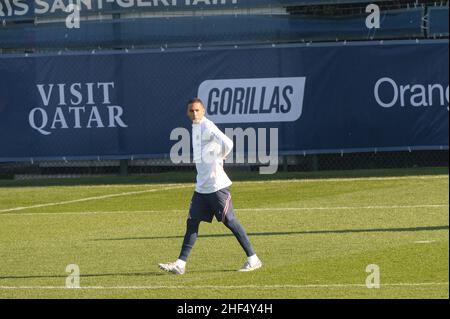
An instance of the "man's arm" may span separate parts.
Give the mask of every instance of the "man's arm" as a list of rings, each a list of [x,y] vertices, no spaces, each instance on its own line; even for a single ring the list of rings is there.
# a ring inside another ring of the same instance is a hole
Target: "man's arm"
[[[214,137],[217,143],[220,145],[221,149],[221,154],[222,158],[226,158],[233,148],[234,144],[232,140],[225,135],[214,123],[210,128],[211,129],[211,133]]]

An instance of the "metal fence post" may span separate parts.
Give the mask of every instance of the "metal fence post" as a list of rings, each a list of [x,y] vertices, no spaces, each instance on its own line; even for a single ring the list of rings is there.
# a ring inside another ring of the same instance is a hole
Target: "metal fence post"
[[[312,155],[312,170],[314,171],[318,171],[319,169],[319,164],[318,155]]]
[[[126,160],[120,160],[120,176],[128,176],[128,160],[124,159]]]

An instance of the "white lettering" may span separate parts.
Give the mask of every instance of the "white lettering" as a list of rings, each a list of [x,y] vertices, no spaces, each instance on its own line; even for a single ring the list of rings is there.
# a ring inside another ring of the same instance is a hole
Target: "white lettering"
[[[235,147],[228,156],[226,163],[233,163],[233,153],[237,154],[236,155],[235,162],[241,164],[245,164],[245,140],[247,140],[247,145],[248,163],[256,163],[257,150],[256,149],[257,144],[256,141],[257,138],[255,129],[251,128],[248,128],[244,130],[241,128],[234,128],[236,129],[229,128],[225,128],[225,134],[232,140],[236,139]]]
[[[258,138],[256,138],[256,132],[254,128],[247,128],[245,131],[241,128],[225,128],[225,133],[232,141],[235,137],[237,141],[235,149],[228,154],[225,163],[246,163],[244,158],[245,150],[245,138],[247,138],[247,145],[248,153],[247,163],[258,163],[256,156],[258,156],[259,163],[269,165],[260,167],[260,174],[272,174],[277,172],[278,168],[278,128],[270,128],[270,140],[267,144],[267,132],[266,128],[258,128]],[[215,143],[209,143],[205,144],[206,148],[202,149],[202,140],[208,142],[212,136],[205,136],[198,125],[194,125],[192,132],[193,163],[210,163],[217,159],[217,155],[221,153],[221,149],[216,147]],[[177,128],[171,131],[170,140],[175,141],[179,141],[171,147],[170,156],[171,160],[174,164],[185,163],[190,163],[190,157],[191,143],[190,132],[184,128]],[[234,162],[234,151],[237,155]],[[267,155],[267,148],[269,148],[269,152]]]
[[[379,289],[380,287],[380,267],[377,265],[373,264],[366,266],[366,272],[370,274],[366,277],[366,287],[370,289],[374,288]]]
[[[268,122],[289,122],[298,120],[302,114],[306,77],[299,77],[297,78],[265,78],[243,79],[217,80],[208,80],[203,82],[198,89],[198,96],[204,101],[207,115],[214,123],[245,123]]]
[[[438,89],[439,95],[439,100],[441,105],[443,105],[445,104],[444,97],[444,90],[442,85],[436,84],[434,85],[429,86],[428,91],[428,105],[431,106],[433,105],[433,91],[436,89]],[[447,87],[447,91],[448,93],[448,89]],[[447,99],[448,101],[448,98]]]
[[[59,107],[57,107],[56,110],[53,122],[51,127],[52,129],[56,129],[56,123],[60,123],[62,129],[66,129],[68,128],[67,123],[64,116],[62,109]]]
[[[14,5],[23,10],[15,10],[14,13],[15,15],[22,16],[27,14],[29,10],[29,8],[28,4],[24,3],[21,2],[24,0],[14,0]]]
[[[444,86],[440,84],[427,84],[429,85],[417,84],[411,85],[409,84],[399,85],[392,79],[388,77],[383,77],[376,82],[374,89],[374,96],[377,104],[384,108],[390,108],[396,105],[403,107],[409,106],[416,107],[427,107],[437,105],[444,107],[449,108],[449,86],[447,85],[445,92],[445,99],[444,96]]]
[[[44,106],[48,106],[53,88],[54,85],[53,84],[49,85],[49,89],[47,93],[47,95],[45,91],[44,86],[45,85],[40,84],[38,85],[37,86],[38,90],[41,96],[41,100],[42,100]]]
[[[35,129],[44,135],[48,135],[52,133],[43,130],[46,126],[48,122],[48,118],[47,114],[45,110],[41,108],[33,108],[29,114],[29,123],[32,128]],[[39,112],[41,116],[42,120],[41,121],[41,125],[37,125],[36,123],[37,121],[35,115],[36,112]]]
[[[30,111],[29,116],[29,123],[31,127],[44,135],[52,134],[49,130],[66,129],[72,128],[76,129],[87,128],[105,128],[106,122],[109,128],[126,128],[128,127],[124,120],[124,110],[122,106],[116,105],[111,105],[111,100],[114,96],[115,82],[81,83],[77,82],[66,84],[62,83],[56,84],[37,84],[36,87],[41,99],[41,103],[45,108],[35,108]],[[96,101],[106,106],[101,108],[97,105],[93,105]],[[49,126],[49,118],[53,119]],[[58,89],[54,90],[56,85]],[[53,104],[54,108],[50,108]]]
[[[49,11],[50,8],[48,3],[43,0],[35,0],[35,14],[43,14]]]
[[[447,86],[446,91],[445,95],[446,94],[447,107],[447,110],[449,110],[449,86]]]
[[[152,6],[152,3],[157,3],[157,0],[137,0],[137,6],[140,7],[148,7]],[[164,2],[166,2],[165,0]],[[150,2],[147,2],[148,1]]]
[[[93,94],[93,89],[94,83],[86,83],[87,88],[88,98],[87,104],[89,105],[93,105],[95,104]]]
[[[209,5],[211,4],[210,0],[193,0],[192,6],[193,5],[198,5],[199,2],[201,2],[205,4],[205,5]]]
[[[120,6],[124,8],[128,8],[134,6],[134,0],[117,0],[117,4]]]
[[[52,13],[53,13],[57,10],[60,9],[58,10],[64,11],[66,10],[66,6],[64,4],[62,0],[55,0],[53,3],[52,7],[50,11]]]
[[[92,0],[77,0],[78,7],[81,9],[82,8],[81,3],[83,3],[86,8],[86,9],[91,10],[92,10]]]
[[[59,105],[66,105],[65,100],[65,84],[58,84],[59,92],[59,99],[60,97]]]
[[[400,104],[403,108],[405,105],[405,92],[409,90],[410,90],[410,85],[405,85],[407,86],[400,86]]]
[[[81,10],[79,5],[71,4],[66,8],[65,12],[71,13],[67,16],[66,21],[66,27],[69,29],[75,29],[73,28],[79,29],[80,27],[80,10]]]
[[[70,273],[70,274],[66,279],[66,288],[80,288],[80,269],[78,265],[75,264],[71,264],[66,267],[66,272]]]
[[[87,128],[91,128],[92,126],[91,122],[92,123],[93,122],[97,123],[97,128],[103,128],[104,126],[102,122],[101,117],[98,110],[96,106],[93,106],[89,118],[88,125],[87,123]]]
[[[81,87],[81,83],[75,83],[71,85],[70,90],[73,97],[77,98],[77,99],[76,103],[72,98],[71,100],[71,104],[74,105],[78,105],[82,103],[82,95],[80,91]]]
[[[379,80],[378,80],[375,86],[375,90],[374,91],[376,100],[379,105],[385,108],[389,108],[393,106],[394,106],[397,101],[398,97],[398,91],[396,83],[391,79],[389,78],[383,78]],[[384,103],[381,99],[379,95],[379,89],[382,83],[384,83],[385,82],[389,83],[392,86],[393,90],[393,98],[390,103]]]
[[[188,130],[184,128],[177,128],[171,131],[170,138],[171,141],[175,141],[182,137],[177,143],[173,145],[170,151],[170,157],[171,161],[175,164],[186,163],[190,163],[190,154],[191,156],[190,147],[190,134]]]
[[[410,101],[412,106],[418,107],[419,106],[428,106],[427,102],[426,101],[426,91],[424,86],[422,85],[414,85],[413,87],[412,85],[411,92],[417,91],[416,90],[417,88],[420,92],[411,96],[411,100]],[[416,102],[416,97],[420,98],[420,101]]]
[[[69,107],[69,113],[73,111],[74,111],[75,121],[74,129],[75,128],[81,128],[80,117],[80,111],[86,112],[85,111],[85,107]]]
[[[265,167],[263,166],[259,168],[261,174],[273,174],[277,172],[278,168],[278,128],[270,128],[270,140],[269,155],[266,154],[267,147],[266,142],[266,128],[258,128],[258,156],[262,164],[270,164]]]
[[[114,87],[114,83],[112,82],[108,83],[98,83],[98,88],[103,87],[103,104],[108,104],[112,103],[110,101],[109,92],[108,88],[111,86],[113,89]]]
[[[380,27],[380,9],[378,5],[375,4],[371,4],[366,7],[366,13],[371,13],[367,16],[366,21],[366,26],[369,30],[374,28],[379,29]]]
[[[4,2],[7,10],[6,13],[7,16],[12,16],[13,14],[13,10],[11,5],[9,1],[10,0],[5,0]]]
[[[25,0],[1,0],[0,3],[0,17],[8,16],[9,17],[16,15],[17,16],[22,16],[27,14],[30,9],[29,5],[27,4]]]
[[[123,115],[123,111],[122,107],[118,106],[108,106],[109,114],[109,126],[107,127],[116,127],[115,123],[116,124],[121,127],[125,127],[123,128],[129,127],[122,121],[121,116]]]

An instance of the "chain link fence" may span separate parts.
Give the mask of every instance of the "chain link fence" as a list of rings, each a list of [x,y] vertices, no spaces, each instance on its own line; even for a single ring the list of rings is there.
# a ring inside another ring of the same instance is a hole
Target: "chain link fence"
[[[118,160],[82,161],[46,161],[31,163],[18,162],[14,163],[0,163],[0,179],[15,179],[20,180],[38,178],[67,178],[109,176],[125,176],[146,175],[167,172],[195,171],[194,164],[173,164],[169,158],[161,159]],[[300,172],[346,170],[369,169],[387,169],[433,167],[449,167],[449,154],[447,149],[439,151],[384,152],[304,155],[287,155],[279,157],[278,165],[278,172]],[[240,171],[257,172],[264,163],[255,164],[226,164],[226,171]]]
[[[261,4],[227,6],[223,9],[211,9],[203,8],[187,10],[162,8],[150,6],[125,8],[116,6],[112,9],[94,10],[84,10],[80,11],[81,29],[65,29],[66,12],[60,10],[30,17],[8,17],[5,5],[0,16],[0,53],[33,53],[82,51],[121,50],[131,50],[141,48],[167,48],[248,45],[274,43],[352,41],[370,40],[448,38],[448,19],[445,31],[435,27],[435,21],[442,21],[445,30],[445,18],[435,16],[433,9],[448,8],[448,1],[423,0],[393,1],[370,1],[378,4],[383,15],[383,28],[370,31],[360,27],[364,23],[367,16],[366,8],[369,1],[318,1],[316,6],[313,1],[294,1],[290,4],[273,2],[270,6],[266,1]],[[439,13],[446,15],[448,11]]]

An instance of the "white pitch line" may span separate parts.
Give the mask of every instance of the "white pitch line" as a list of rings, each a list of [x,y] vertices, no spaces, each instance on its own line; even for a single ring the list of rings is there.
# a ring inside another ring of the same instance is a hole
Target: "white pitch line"
[[[273,211],[312,211],[317,210],[321,211],[326,210],[326,211],[341,210],[360,210],[383,209],[406,209],[429,208],[439,208],[448,207],[448,204],[429,204],[427,205],[394,205],[390,206],[386,205],[382,206],[362,206],[320,207],[287,207],[265,208],[245,208],[235,209],[236,212],[250,212]],[[90,215],[113,214],[148,214],[168,212],[171,213],[178,213],[187,212],[189,209],[179,210],[153,210],[131,211],[111,211],[71,212],[41,213],[8,213],[0,214],[0,216],[7,216],[18,215],[22,216],[39,215],[49,215],[53,216],[70,215]]]
[[[302,210],[342,210],[375,209],[396,209],[419,208],[434,208],[449,207],[449,204],[425,204],[423,205],[391,205],[369,206],[355,206],[321,207],[298,207],[296,208],[292,207],[282,208],[284,207],[270,208],[266,208],[236,209],[236,211],[265,211],[270,210],[268,211],[275,210],[280,211],[289,210],[287,211],[295,210],[293,211]]]
[[[428,244],[436,242],[433,240],[429,241],[417,241],[413,242],[416,244]]]
[[[103,199],[110,198],[125,196],[141,194],[154,192],[161,191],[177,189],[181,188],[192,187],[191,185],[182,185],[182,186],[158,188],[148,190],[128,192],[122,193],[111,194],[99,196],[83,198],[74,200],[58,202],[48,203],[29,206],[6,209],[0,210],[0,213],[25,210],[30,209],[48,207],[69,204],[83,202]]]
[[[96,211],[74,212],[67,212],[45,213],[6,213],[0,214],[0,217],[5,216],[53,216],[58,217],[56,216],[73,215],[97,215],[120,214],[153,214],[167,212],[175,212],[174,210],[167,211],[159,210],[161,211],[151,210],[147,210],[145,211]],[[183,212],[187,212],[187,210],[177,210],[176,212]]]
[[[68,288],[64,286],[0,286],[0,290],[34,290],[32,289],[41,290],[145,290],[168,289],[266,289],[289,288],[299,289],[310,288],[335,288],[358,287],[368,288],[365,284],[315,284],[295,285],[288,284],[284,285],[231,285],[227,286],[219,285],[205,285],[183,286],[104,286],[88,286],[77,288]],[[443,282],[439,283],[402,283],[380,284],[380,288],[385,287],[403,287],[426,286],[440,286],[449,285],[449,282]]]
[[[289,183],[320,182],[344,182],[367,181],[385,181],[398,180],[417,179],[421,180],[436,179],[445,179],[449,180],[449,175],[438,175],[436,176],[432,175],[430,176],[410,176],[388,177],[360,177],[338,178],[306,178],[308,177],[300,178],[301,177],[286,180],[282,179],[269,180],[251,181],[236,181],[235,184],[248,184],[273,183]]]
[[[249,181],[237,182],[235,183],[248,184],[270,183],[299,182],[324,182],[347,181],[374,180],[390,180],[413,179],[447,179],[450,177],[446,176],[438,175],[440,176],[415,176],[393,177],[378,177],[356,178],[341,178],[319,179],[299,179],[289,180],[255,181]],[[36,208],[48,207],[75,203],[101,199],[132,195],[153,192],[163,190],[170,190],[180,188],[193,187],[189,184],[187,185],[182,185],[174,187],[168,187],[149,190],[129,192],[123,193],[91,197],[68,201],[57,202],[21,207],[0,210],[0,216],[1,213],[17,211]]]

